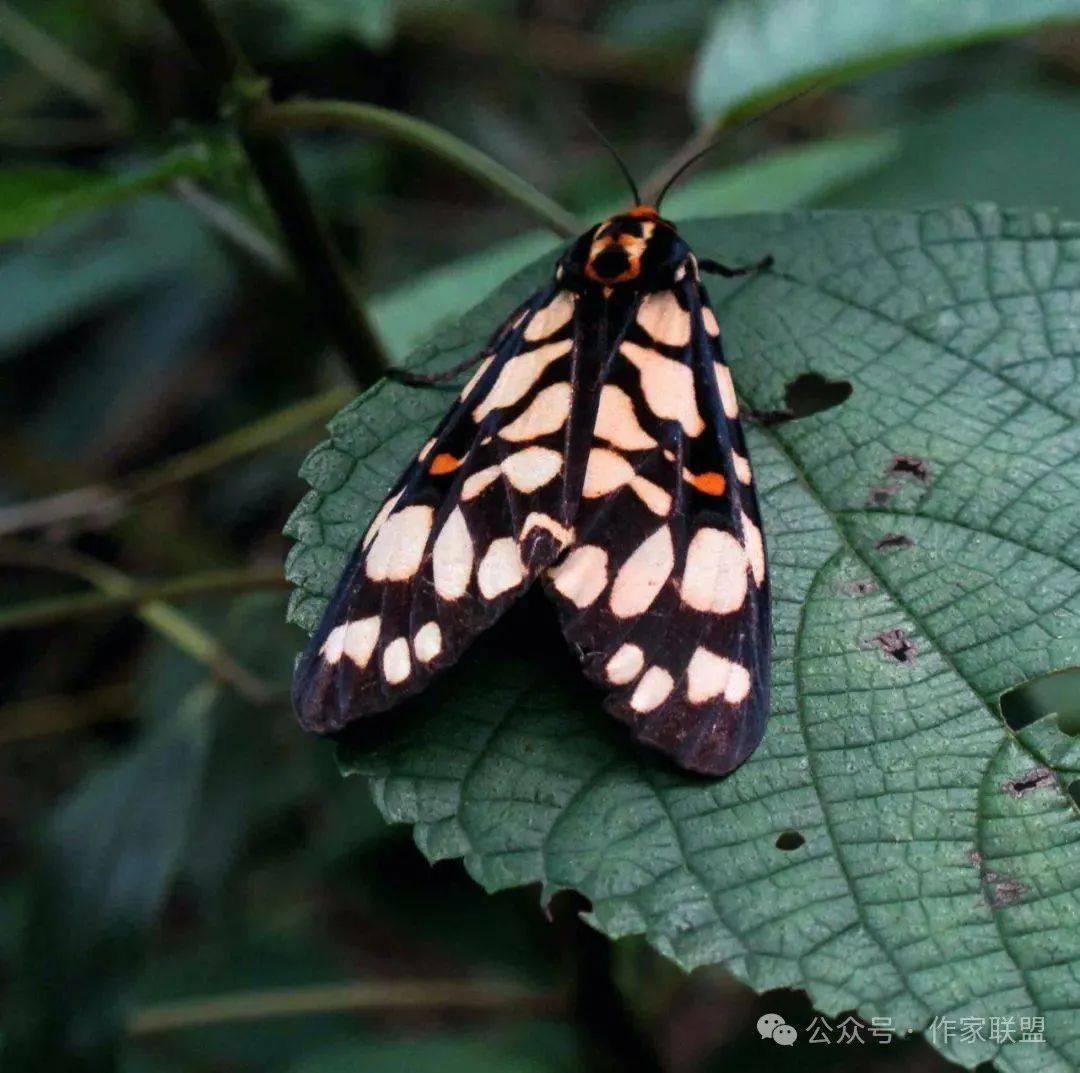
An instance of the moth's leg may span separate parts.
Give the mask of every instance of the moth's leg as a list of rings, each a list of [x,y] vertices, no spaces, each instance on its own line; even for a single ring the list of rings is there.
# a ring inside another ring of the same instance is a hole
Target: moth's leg
[[[455,378],[478,364],[489,352],[482,350],[464,361],[450,368],[434,374],[424,374],[414,373],[404,369],[392,368],[386,371],[386,378],[409,386],[430,386],[442,384]]]
[[[771,254],[764,257],[759,261],[750,265],[734,266],[726,266],[712,259],[700,259],[698,263],[702,271],[730,278],[751,274],[768,269],[775,261]]]
[[[741,420],[764,427],[771,427],[795,419],[795,415],[789,410],[756,410],[744,406],[740,406],[739,416]]]

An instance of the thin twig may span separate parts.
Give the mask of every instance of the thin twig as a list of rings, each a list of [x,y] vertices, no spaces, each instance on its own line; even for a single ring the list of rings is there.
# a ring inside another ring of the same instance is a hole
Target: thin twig
[[[294,274],[290,263],[280,247],[231,206],[214,197],[192,180],[181,178],[171,184],[172,191],[181,201],[195,212],[215,231],[260,267],[276,277],[292,278]]]
[[[170,486],[199,476],[279,442],[329,417],[354,396],[353,389],[341,386],[276,411],[219,438],[113,482],[102,482],[0,509],[0,537],[80,519],[115,520],[135,501],[152,495]]]
[[[379,1013],[399,1011],[460,1011],[519,1016],[558,1016],[566,1013],[566,1000],[557,993],[526,988],[507,981],[487,983],[456,979],[363,981],[234,993],[152,1005],[139,1010],[129,1021],[128,1032],[135,1036],[208,1025],[340,1011]]]
[[[209,570],[160,581],[142,582],[133,580],[128,593],[80,593],[0,608],[0,631],[36,627],[94,615],[139,607],[152,602],[185,600],[217,593],[273,588],[284,588],[287,584],[279,567]]]
[[[130,118],[130,107],[125,98],[114,90],[97,71],[52,37],[39,29],[6,2],[0,0],[0,39],[48,79],[93,107],[106,113],[111,126],[123,127]]]
[[[295,101],[278,104],[263,104],[253,112],[252,121],[258,129],[277,132],[337,129],[350,129],[384,136],[438,157],[492,190],[523,208],[555,233],[565,237],[576,237],[585,227],[571,214],[528,182],[481,151],[435,125],[405,114],[365,103],[328,100],[324,101]]]
[[[240,141],[276,219],[293,262],[312,302],[358,385],[372,384],[389,364],[385,350],[348,273],[344,260],[331,242],[316,213],[290,149],[278,135],[253,128],[247,119],[253,108],[268,99],[268,85],[256,76],[255,71],[205,0],[158,0],[158,6],[204,71],[213,94],[237,122]]]
[[[169,604],[159,600],[152,600],[136,606],[136,616],[196,661],[208,667],[212,674],[252,703],[263,705],[274,699],[274,691],[233,657],[211,633]],[[0,563],[63,573],[79,577],[107,595],[132,600],[137,590],[137,584],[121,571],[89,556],[64,548],[46,548],[14,541],[0,542]]]

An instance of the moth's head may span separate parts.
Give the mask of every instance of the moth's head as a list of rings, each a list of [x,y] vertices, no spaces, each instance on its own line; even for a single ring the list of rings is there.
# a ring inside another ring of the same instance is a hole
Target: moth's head
[[[662,218],[653,206],[640,205],[628,211],[609,217],[581,236],[560,262],[562,274],[570,285],[653,290],[669,285],[674,272],[689,252],[672,223]]]

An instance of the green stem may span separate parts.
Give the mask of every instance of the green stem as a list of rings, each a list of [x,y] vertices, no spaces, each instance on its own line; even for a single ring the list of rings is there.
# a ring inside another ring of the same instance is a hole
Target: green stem
[[[0,509],[0,536],[12,535],[24,530],[42,528],[80,518],[113,519],[134,500],[152,495],[167,487],[201,475],[281,441],[311,425],[328,418],[353,397],[352,389],[342,387],[333,389],[276,411],[211,442],[189,450],[118,481],[87,486]]]
[[[30,602],[0,609],[0,631],[41,626],[107,612],[140,607],[152,602],[183,600],[223,592],[248,591],[255,589],[284,587],[286,583],[279,567],[254,569],[248,568],[222,569],[199,572],[176,578],[152,582],[133,582],[127,592],[112,592],[82,593]]]
[[[577,237],[585,227],[571,214],[532,185],[484,153],[451,134],[430,123],[395,111],[364,103],[329,100],[325,101],[299,101],[277,104],[262,103],[253,113],[252,121],[258,129],[266,131],[349,129],[380,135],[436,156],[527,211],[551,230],[564,237]]]
[[[136,603],[137,617],[196,661],[208,667],[213,675],[230,686],[251,703],[266,704],[273,700],[273,691],[256,676],[236,661],[212,634],[169,604],[155,599],[138,605],[136,583],[124,573],[107,564],[83,554],[60,548],[43,549],[33,545],[8,542],[0,544],[0,561],[9,564],[66,573],[83,579],[105,595]]]
[[[229,106],[238,125],[240,140],[275,218],[307,293],[358,384],[365,385],[379,378],[388,363],[382,344],[355,290],[344,263],[319,221],[294,159],[285,142],[276,134],[255,128],[249,120],[252,111],[269,100],[268,90],[205,0],[158,0],[159,7],[202,68],[215,95],[223,106]]]
[[[363,981],[234,993],[159,1004],[143,1008],[129,1021],[129,1032],[135,1036],[214,1024],[341,1011],[384,1012],[409,1011],[457,1011],[541,1016],[565,1013],[566,1002],[559,994],[525,988],[507,981],[489,983],[449,978],[445,980],[393,980]]]

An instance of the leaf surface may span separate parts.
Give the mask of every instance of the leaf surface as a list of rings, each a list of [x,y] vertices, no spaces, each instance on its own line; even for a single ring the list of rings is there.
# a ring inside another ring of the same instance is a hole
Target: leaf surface
[[[858,0],[731,0],[719,6],[697,61],[691,92],[694,108],[703,121],[718,121],[756,102],[781,99],[815,83],[883,67],[916,56],[945,51],[965,44],[1032,31],[1040,26],[1080,19],[1080,4],[1075,0],[1028,0],[1020,5],[1011,0]]]
[[[387,818],[413,824],[418,845],[432,859],[458,856],[488,890],[535,882],[586,894],[596,926],[613,937],[639,932],[684,967],[720,962],[757,989],[802,986],[822,1012],[892,1018],[898,1032],[929,1028],[933,1018],[1044,1016],[1046,1044],[935,1039],[947,1056],[969,1067],[990,1059],[1006,1070],[1068,1071],[1080,1064],[1080,829],[1066,785],[1075,778],[1076,740],[1042,721],[1014,735],[999,717],[997,696],[1026,679],[1080,662],[1080,227],[1047,214],[976,208],[909,213],[807,213],[699,221],[682,229],[699,254],[742,263],[772,252],[776,267],[750,280],[710,285],[739,392],[754,410],[781,407],[787,386],[806,372],[852,385],[843,405],[750,436],[774,580],[774,701],[766,740],[748,763],[723,781],[692,777],[629,745],[557,643],[540,599],[486,641],[435,689],[386,719],[389,741],[344,753],[346,767],[367,777]],[[312,488],[290,519],[293,620],[311,630],[352,547],[386,491],[450,401],[447,394],[382,383],[344,409],[302,470]],[[551,270],[547,259],[518,275],[416,357],[433,368],[459,361],[483,340],[493,323]]]

